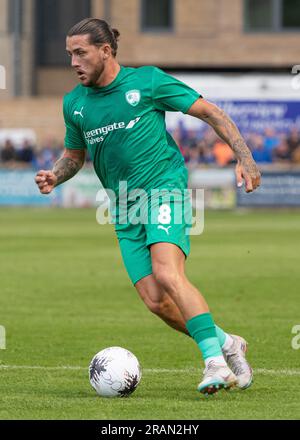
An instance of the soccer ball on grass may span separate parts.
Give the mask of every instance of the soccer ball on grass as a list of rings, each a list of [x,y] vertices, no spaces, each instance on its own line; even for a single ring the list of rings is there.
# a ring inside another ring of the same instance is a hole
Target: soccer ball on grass
[[[142,375],[140,365],[135,355],[126,349],[119,347],[109,347],[97,353],[91,361],[89,368],[89,374],[90,382],[92,386],[101,397],[127,397],[135,390],[139,383]]]

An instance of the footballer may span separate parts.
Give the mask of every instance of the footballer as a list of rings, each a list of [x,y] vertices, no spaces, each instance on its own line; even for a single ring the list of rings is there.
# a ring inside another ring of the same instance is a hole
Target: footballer
[[[104,188],[114,191],[118,200],[120,182],[126,182],[129,190],[141,189],[150,197],[151,190],[165,188],[169,190],[184,191],[188,185],[188,173],[178,146],[166,130],[165,111],[176,111],[196,117],[210,125],[220,137],[231,147],[237,160],[236,171],[237,185],[241,187],[244,182],[246,192],[252,192],[260,185],[260,173],[250,151],[235,124],[220,108],[204,99],[199,93],[156,67],[146,66],[135,68],[121,66],[116,58],[120,33],[102,19],[87,18],[72,27],[66,36],[66,49],[78,78],[79,84],[64,97],[63,110],[66,129],[65,148],[61,158],[55,163],[52,170],[40,170],[34,179],[41,193],[48,194],[56,187],[74,176],[83,167],[87,150],[92,158],[95,171]],[[120,221],[121,213],[115,210],[115,229],[124,263],[130,278],[138,293],[148,308],[175,329],[191,336],[197,344],[204,359],[205,370],[197,389],[203,394],[212,394],[223,388],[227,389],[236,386],[242,389],[248,388],[252,382],[252,370],[245,356],[247,344],[242,337],[227,333],[215,324],[206,301],[197,288],[190,282],[185,273],[185,262],[190,250],[188,220],[182,215],[182,221],[175,221],[175,210],[178,200],[161,200],[150,210],[156,221],[142,222]]]

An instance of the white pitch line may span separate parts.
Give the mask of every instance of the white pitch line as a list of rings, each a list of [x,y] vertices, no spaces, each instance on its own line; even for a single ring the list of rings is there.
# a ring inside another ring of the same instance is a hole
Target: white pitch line
[[[281,369],[277,370],[275,369],[265,369],[257,368],[259,369],[254,369],[254,373],[265,375],[283,375],[296,376],[300,376],[300,370],[294,369]]]
[[[26,365],[6,365],[0,364],[0,369],[15,370],[13,369],[20,370],[18,369],[27,370],[37,370],[56,371],[67,370],[88,371],[88,367],[74,366],[42,366],[32,365],[34,366]],[[281,375],[296,376],[300,376],[300,369],[271,369],[259,368],[254,370],[254,374],[281,376]],[[148,369],[146,368],[141,370],[145,373],[154,373],[161,374],[165,373],[176,374],[176,373],[180,374],[197,373],[201,372],[201,369],[192,368],[180,369],[163,369],[165,368],[157,369]]]
[[[37,370],[57,371],[64,370],[87,370],[87,368],[78,366],[39,366],[19,365],[4,365],[0,364],[0,369],[18,369]]]

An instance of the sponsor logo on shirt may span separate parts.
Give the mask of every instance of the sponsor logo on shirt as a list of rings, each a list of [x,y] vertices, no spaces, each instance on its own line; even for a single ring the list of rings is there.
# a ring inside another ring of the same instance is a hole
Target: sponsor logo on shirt
[[[128,122],[127,126],[124,121],[118,122],[105,126],[101,127],[88,131],[84,131],[84,136],[87,143],[91,144],[91,145],[96,143],[103,142],[105,136],[109,133],[117,130],[124,129],[131,129],[138,123],[141,118],[142,117],[138,117]]]
[[[127,124],[126,129],[130,129],[134,127],[134,126],[140,119],[140,117],[135,118],[134,120],[132,120]]]

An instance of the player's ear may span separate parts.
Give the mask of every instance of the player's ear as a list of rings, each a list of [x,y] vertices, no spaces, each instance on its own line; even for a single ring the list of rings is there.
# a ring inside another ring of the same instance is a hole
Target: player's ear
[[[101,49],[102,49],[103,53],[103,58],[104,60],[108,59],[111,54],[111,48],[109,44],[104,44]]]

